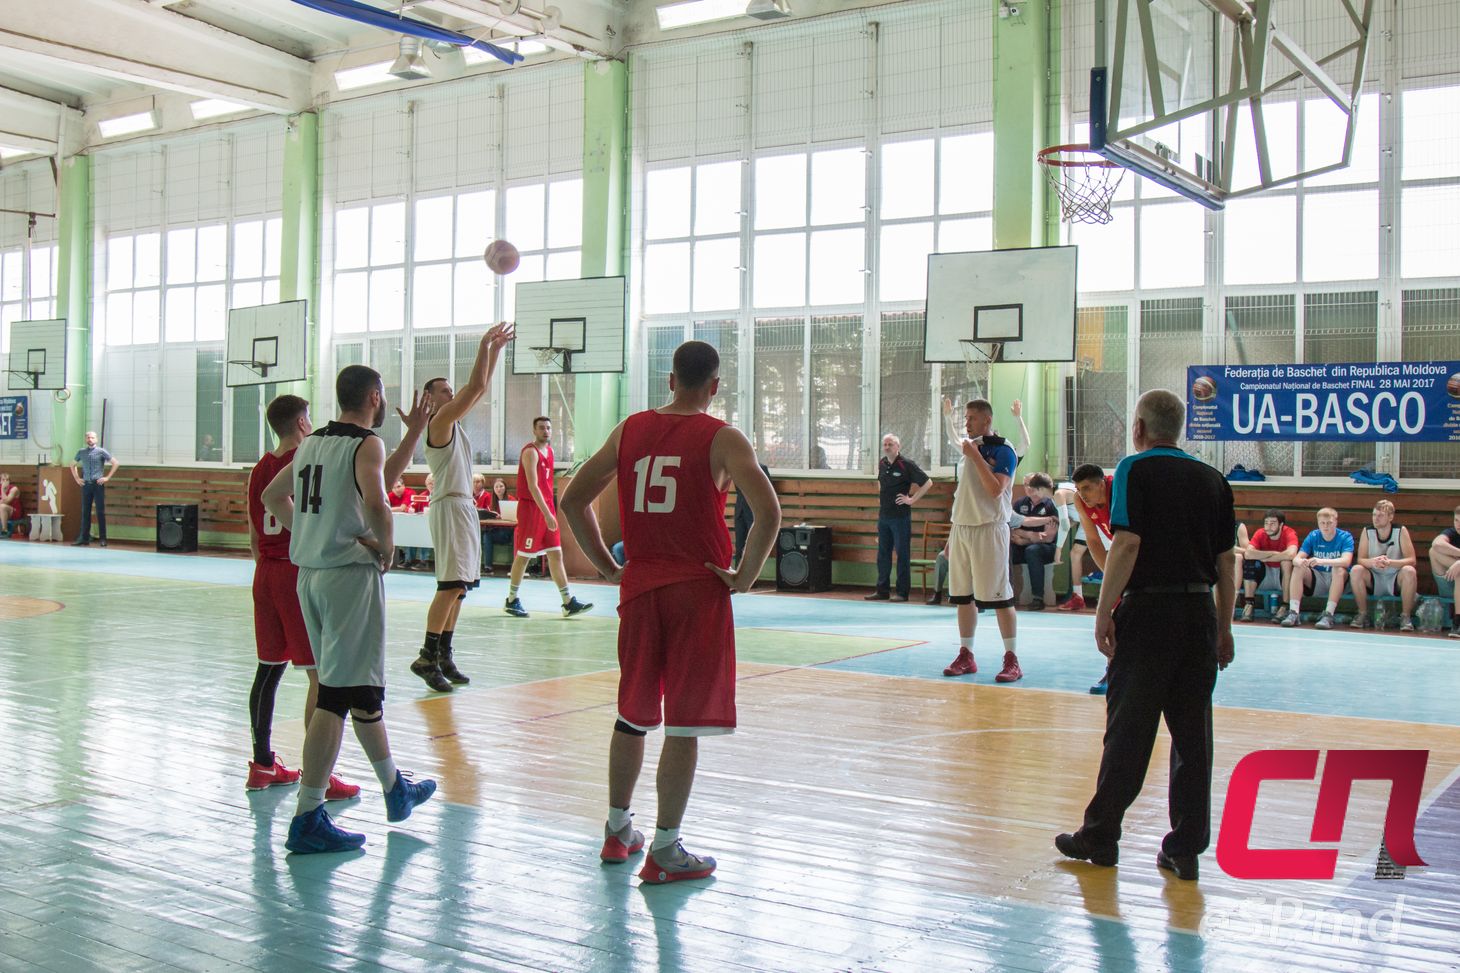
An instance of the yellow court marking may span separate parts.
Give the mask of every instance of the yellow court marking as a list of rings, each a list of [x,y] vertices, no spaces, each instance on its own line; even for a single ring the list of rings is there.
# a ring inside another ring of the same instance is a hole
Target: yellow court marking
[[[20,596],[12,596],[0,595],[0,621],[10,621],[35,617],[63,610],[65,605],[57,601]]]

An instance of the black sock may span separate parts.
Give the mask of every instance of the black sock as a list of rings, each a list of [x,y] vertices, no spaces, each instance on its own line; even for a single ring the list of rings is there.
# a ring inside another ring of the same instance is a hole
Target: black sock
[[[440,632],[439,641],[439,647],[443,656],[451,651],[452,638],[454,634],[454,630]]]
[[[439,657],[438,653],[443,635],[439,633],[432,633],[428,632],[425,636],[425,640],[422,655],[428,659],[435,660]]]
[[[273,754],[271,748],[271,727],[277,688],[282,677],[285,666],[281,664],[270,665],[260,663],[257,668],[249,699],[249,706],[253,743],[253,762],[265,767],[273,766]]]

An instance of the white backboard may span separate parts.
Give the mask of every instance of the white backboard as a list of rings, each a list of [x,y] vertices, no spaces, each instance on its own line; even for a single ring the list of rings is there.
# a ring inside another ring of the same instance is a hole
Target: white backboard
[[[60,390],[66,388],[66,321],[62,319],[15,321],[10,328],[10,341],[5,365],[9,390]]]
[[[519,283],[516,288],[516,333],[512,361],[513,374],[618,373],[625,371],[626,283],[624,276],[568,280]],[[562,358],[542,363],[532,348],[565,347],[571,350],[567,368]]]
[[[226,357],[227,362],[226,385],[232,387],[301,381],[306,377],[307,301],[292,301],[282,303],[231,309],[228,317]]]
[[[1058,362],[1075,360],[1076,246],[1062,246],[929,255],[924,359],[929,362],[962,362],[990,357],[1009,362]],[[970,359],[969,341],[978,342],[976,354]]]

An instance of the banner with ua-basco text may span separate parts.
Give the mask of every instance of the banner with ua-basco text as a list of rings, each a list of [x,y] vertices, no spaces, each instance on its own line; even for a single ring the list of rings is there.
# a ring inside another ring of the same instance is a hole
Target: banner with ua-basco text
[[[1460,442],[1460,361],[1190,366],[1187,371],[1187,439],[1194,441],[1273,440],[1294,441],[1381,441]]]

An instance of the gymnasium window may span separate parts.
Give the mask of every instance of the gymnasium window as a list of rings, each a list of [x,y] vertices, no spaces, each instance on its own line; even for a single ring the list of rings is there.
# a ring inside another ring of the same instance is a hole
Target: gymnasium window
[[[337,334],[400,331],[405,325],[406,204],[400,199],[341,209],[334,214],[333,330]]]
[[[20,247],[0,251],[0,354],[9,348],[10,326],[17,320],[46,320],[54,317],[56,305],[57,249],[55,245],[31,244],[28,261],[26,249]]]

